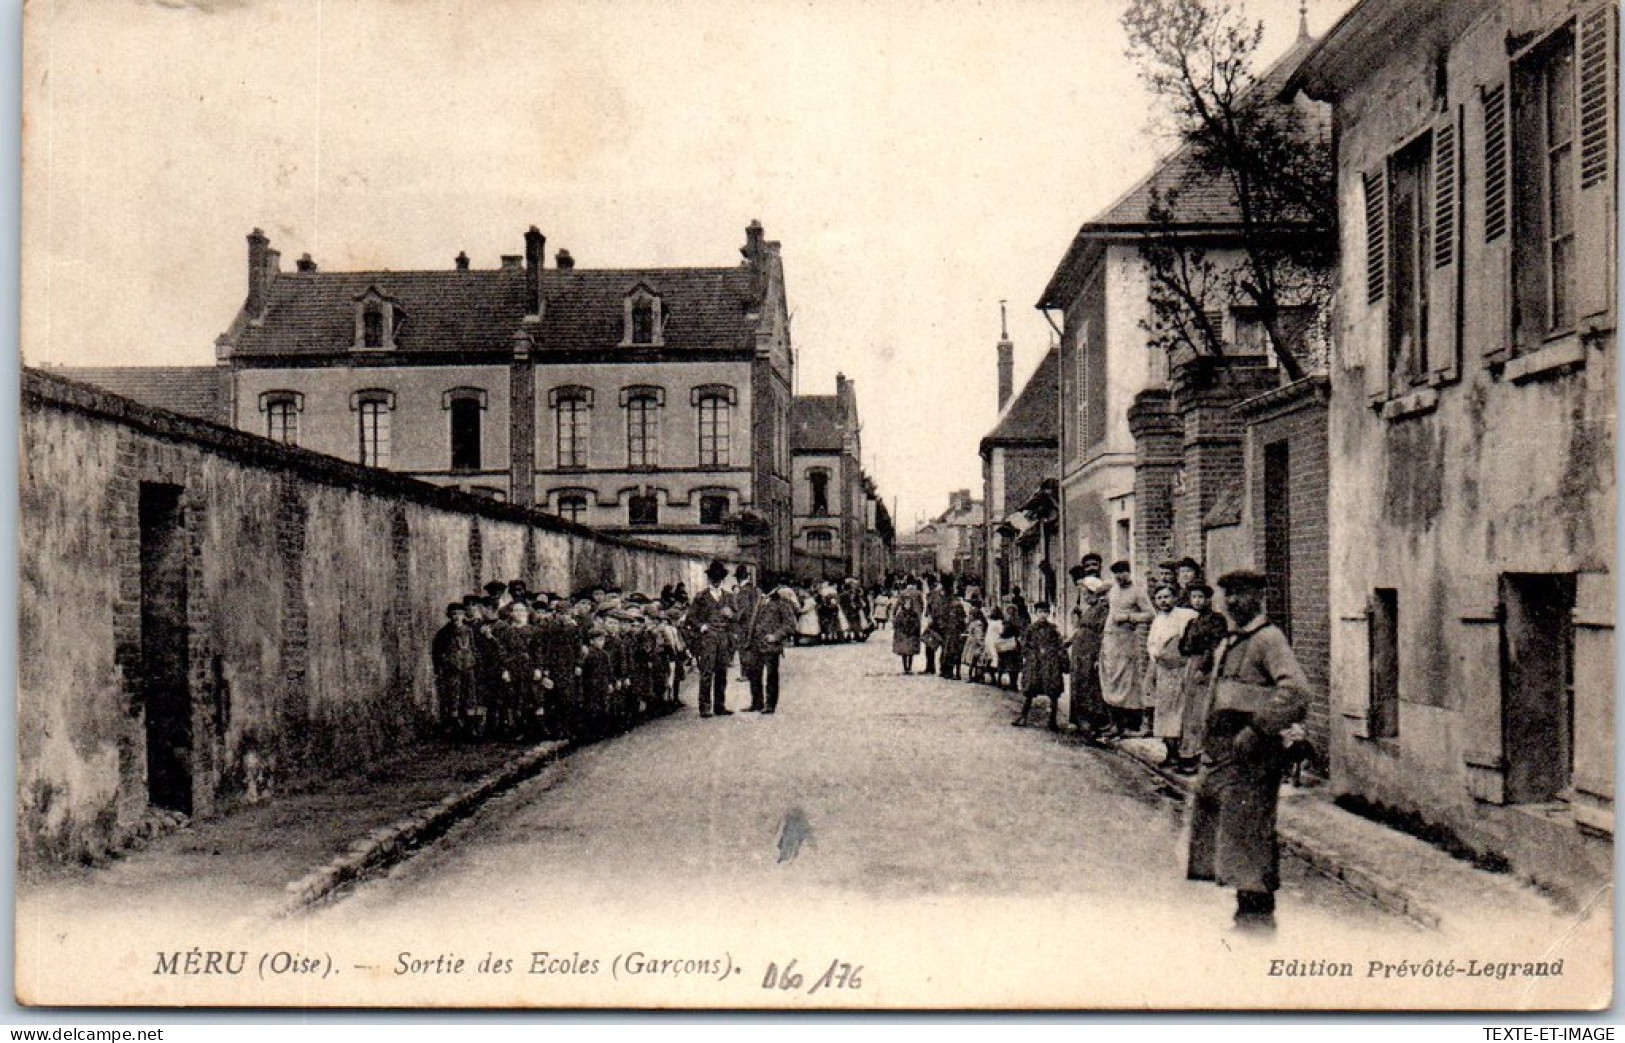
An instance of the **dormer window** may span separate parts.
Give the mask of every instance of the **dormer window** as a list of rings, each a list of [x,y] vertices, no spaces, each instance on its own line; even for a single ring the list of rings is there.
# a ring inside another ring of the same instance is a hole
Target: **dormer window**
[[[397,303],[384,295],[374,286],[356,300],[355,337],[354,346],[356,350],[384,351],[397,349],[400,332],[404,324],[405,316]]]
[[[665,314],[662,300],[646,286],[639,283],[627,296],[624,303],[624,332],[622,346],[660,346],[664,344],[663,333]]]
[[[384,321],[382,306],[374,302],[366,307],[363,314],[363,342],[362,347],[370,349],[381,349],[384,345]]]

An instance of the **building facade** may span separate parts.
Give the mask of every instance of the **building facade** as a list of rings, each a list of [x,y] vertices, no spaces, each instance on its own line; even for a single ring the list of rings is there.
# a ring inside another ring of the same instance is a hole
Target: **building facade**
[[[1332,753],[1336,784],[1370,802],[1417,814],[1509,859],[1515,868],[1562,887],[1608,864],[1613,825],[1616,296],[1617,10],[1612,3],[1457,0],[1421,8],[1392,0],[1363,0],[1333,29],[1297,77],[1307,91],[1334,104],[1338,129],[1342,272],[1330,401]]]
[[[799,580],[871,577],[876,570],[867,559],[872,549],[866,536],[875,528],[875,494],[862,469],[861,427],[854,383],[838,372],[834,396],[795,396],[791,411],[791,436],[793,495],[793,572]]]
[[[216,345],[221,364],[229,373],[231,424],[273,439],[549,512],[603,531],[632,534],[695,553],[747,558],[775,571],[788,567],[791,535],[789,416],[794,363],[779,246],[751,223],[739,266],[729,268],[582,269],[562,250],[553,267],[544,267],[545,238],[534,227],[525,234],[525,254],[506,256],[496,269],[473,269],[463,254],[445,271],[323,272],[307,256],[289,273],[258,229],[249,236],[249,291],[243,309]]]
[[[1005,334],[998,345],[1000,416],[995,426],[979,444],[983,475],[982,566],[980,574],[984,590],[1002,598],[1019,585],[1030,599],[1055,600],[1064,552],[1060,536],[1056,473],[1058,462],[1058,389],[1059,348],[1051,347],[1019,393],[1012,394],[1013,351]]]

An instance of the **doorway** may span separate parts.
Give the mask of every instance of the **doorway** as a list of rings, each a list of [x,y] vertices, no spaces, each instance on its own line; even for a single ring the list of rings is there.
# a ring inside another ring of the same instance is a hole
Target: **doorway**
[[[1505,799],[1509,804],[1544,803],[1562,799],[1571,782],[1573,771],[1573,687],[1575,578],[1573,574],[1503,574],[1499,583],[1502,609],[1501,654],[1503,750],[1506,764]]]
[[[144,483],[140,487],[141,635],[141,688],[145,710],[148,799],[154,806],[192,814],[192,704],[189,680],[187,550],[179,486]]]

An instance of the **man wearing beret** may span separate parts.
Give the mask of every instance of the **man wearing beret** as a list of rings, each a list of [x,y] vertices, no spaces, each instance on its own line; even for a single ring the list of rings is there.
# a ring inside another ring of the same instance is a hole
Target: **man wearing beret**
[[[720,586],[729,573],[726,564],[715,559],[705,571],[710,585],[692,598],[684,623],[685,640],[694,657],[699,678],[699,711],[702,718],[733,715],[725,706],[725,692],[728,668],[733,656],[733,619],[736,614],[732,596]]]
[[[1237,890],[1237,928],[1272,930],[1274,926],[1274,893],[1279,887],[1276,823],[1278,794],[1284,760],[1281,733],[1305,717],[1309,693],[1308,681],[1284,634],[1264,614],[1265,577],[1255,571],[1229,572],[1219,580],[1233,628],[1215,651],[1212,700],[1204,744],[1203,769],[1194,800],[1187,875],[1189,879],[1211,881]]]

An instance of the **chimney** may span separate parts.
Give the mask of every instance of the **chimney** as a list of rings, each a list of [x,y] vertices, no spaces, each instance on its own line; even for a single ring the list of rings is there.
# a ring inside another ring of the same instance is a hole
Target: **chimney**
[[[527,283],[532,303],[530,309],[530,314],[541,315],[543,311],[541,270],[545,261],[545,237],[536,226],[532,224],[525,233],[525,261],[527,276]]]
[[[998,410],[1003,412],[1013,393],[1013,356],[1014,348],[1007,331],[1006,308],[1006,300],[1000,300],[1001,316],[1001,338],[997,345]]]
[[[501,269],[512,269],[516,270],[522,267],[524,260],[523,255],[501,255]]]
[[[574,266],[574,260],[569,250],[562,249],[556,252],[556,266],[559,270],[566,271],[572,270]]]
[[[269,246],[269,242],[262,230],[255,227],[247,237],[248,245],[248,284],[245,309],[251,317],[257,317],[263,314],[266,303],[266,289],[265,270]]]
[[[544,260],[545,236],[533,225],[525,232],[525,263],[527,268],[536,269],[542,267]]]
[[[740,251],[748,263],[754,266],[763,258],[763,241],[764,233],[763,228],[759,220],[754,220],[747,226],[746,233],[747,237],[746,244]]]
[[[461,271],[468,271],[470,266],[470,262],[466,252],[460,251],[454,260],[456,270]]]
[[[310,254],[306,251],[296,262],[296,267],[299,272],[304,273],[315,273],[318,269],[317,263],[312,259]]]

